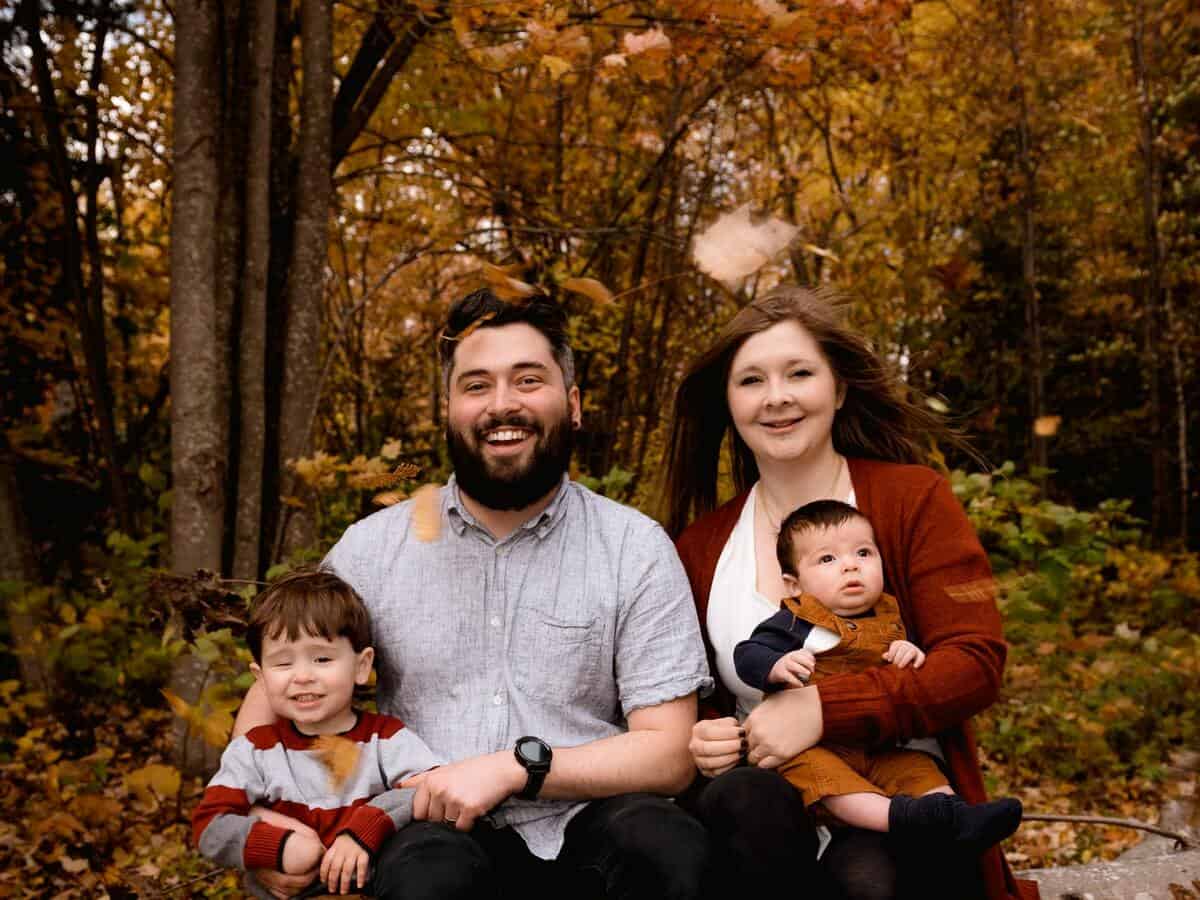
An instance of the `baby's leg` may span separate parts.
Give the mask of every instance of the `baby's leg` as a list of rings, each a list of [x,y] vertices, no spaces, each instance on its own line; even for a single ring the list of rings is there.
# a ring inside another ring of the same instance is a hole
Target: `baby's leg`
[[[880,794],[865,792],[858,792],[824,797],[822,802],[826,809],[844,823],[863,829],[880,832],[888,832],[891,799]]]

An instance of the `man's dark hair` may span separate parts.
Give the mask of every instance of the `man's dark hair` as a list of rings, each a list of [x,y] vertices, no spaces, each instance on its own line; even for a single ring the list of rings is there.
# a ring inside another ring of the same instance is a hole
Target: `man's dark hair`
[[[444,384],[448,387],[455,354],[459,341],[476,328],[498,327],[518,323],[528,324],[541,333],[550,344],[553,356],[563,375],[565,387],[570,388],[574,382],[574,369],[573,356],[567,333],[567,317],[561,306],[550,298],[538,295],[509,302],[500,299],[490,289],[482,288],[457,301],[448,312],[446,323],[441,333],[438,347]]]
[[[797,573],[794,563],[794,540],[796,536],[807,532],[836,527],[854,519],[861,519],[869,523],[867,517],[854,507],[841,501],[833,500],[819,500],[801,506],[786,517],[782,522],[776,544],[777,557],[783,573],[795,577]]]
[[[331,641],[347,636],[356,654],[371,645],[369,614],[356,592],[332,571],[308,569],[294,571],[274,581],[258,596],[249,623],[247,643],[256,663],[260,663],[263,639],[276,639],[286,632],[287,640],[296,641],[303,634],[318,635]]]

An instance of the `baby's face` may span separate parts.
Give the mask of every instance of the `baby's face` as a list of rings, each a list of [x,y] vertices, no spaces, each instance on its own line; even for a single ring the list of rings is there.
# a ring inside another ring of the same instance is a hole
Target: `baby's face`
[[[794,537],[793,546],[796,577],[784,576],[789,588],[810,594],[835,614],[845,616],[857,615],[873,607],[883,590],[882,564],[871,526],[865,519],[855,517],[837,526],[806,531]]]

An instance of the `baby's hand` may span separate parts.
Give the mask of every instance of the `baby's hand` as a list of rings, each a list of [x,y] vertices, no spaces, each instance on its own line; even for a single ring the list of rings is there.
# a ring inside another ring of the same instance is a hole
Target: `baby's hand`
[[[768,676],[768,683],[781,684],[791,687],[804,687],[815,668],[816,662],[814,654],[808,650],[800,649],[783,655],[772,668]]]
[[[902,669],[910,665],[915,669],[921,667],[925,661],[926,657],[925,653],[914,644],[905,640],[898,640],[891,643],[888,649],[883,655],[883,659]]]
[[[350,834],[343,832],[333,842],[325,853],[321,861],[319,879],[326,884],[330,893],[343,894],[364,891],[368,876],[369,854]]]

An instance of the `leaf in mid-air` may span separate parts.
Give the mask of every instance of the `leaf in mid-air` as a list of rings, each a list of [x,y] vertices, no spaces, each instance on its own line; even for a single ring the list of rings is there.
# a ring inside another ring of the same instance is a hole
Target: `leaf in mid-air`
[[[437,540],[440,534],[441,520],[440,485],[434,484],[425,484],[414,493],[414,504],[412,513],[414,533],[418,540],[425,542],[432,542]]]
[[[358,764],[360,749],[359,743],[340,735],[319,735],[314,742],[313,748],[317,757],[328,771],[335,790],[340,788],[354,772]]]
[[[757,271],[790,243],[798,231],[796,227],[773,217],[757,223],[751,220],[749,204],[745,204],[734,211],[722,216],[694,240],[692,255],[699,269],[732,289],[743,279]]]

